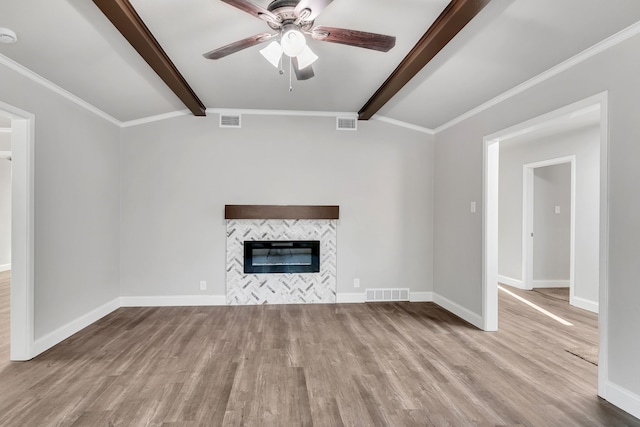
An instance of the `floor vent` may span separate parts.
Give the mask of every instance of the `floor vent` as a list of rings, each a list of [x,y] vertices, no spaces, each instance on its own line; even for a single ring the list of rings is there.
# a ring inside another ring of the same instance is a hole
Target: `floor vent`
[[[409,288],[389,288],[385,289],[366,289],[366,302],[385,301],[409,301]]]
[[[220,128],[241,128],[241,116],[238,114],[220,114]]]
[[[343,117],[338,117],[337,116],[336,121],[337,130],[357,130],[357,119],[355,118]]]

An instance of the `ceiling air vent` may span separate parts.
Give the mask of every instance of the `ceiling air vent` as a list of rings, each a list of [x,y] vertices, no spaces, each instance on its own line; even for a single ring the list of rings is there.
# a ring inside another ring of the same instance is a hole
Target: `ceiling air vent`
[[[241,114],[220,114],[220,122],[219,126],[222,128],[241,128]]]
[[[336,121],[337,130],[357,130],[357,120],[356,118],[346,117],[338,117],[337,116]]]

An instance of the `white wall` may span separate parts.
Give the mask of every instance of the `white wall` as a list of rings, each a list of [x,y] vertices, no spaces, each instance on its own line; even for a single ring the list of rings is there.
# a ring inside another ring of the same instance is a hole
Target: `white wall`
[[[539,136],[533,135],[524,139],[501,142],[500,149],[499,194],[499,275],[522,281],[522,225],[523,191],[523,165],[571,155],[576,155],[576,217],[575,278],[574,295],[595,304],[599,301],[599,234],[593,232],[599,228],[600,131],[599,126],[587,126],[550,135]],[[543,273],[544,277],[540,277],[540,271],[536,272],[536,264],[534,259],[534,280],[543,279],[551,280],[559,279]],[[565,206],[561,213],[567,219],[570,212],[569,206]],[[534,258],[536,248],[534,243]]]
[[[11,162],[5,159],[0,159],[0,271],[2,271],[2,267],[11,264]],[[0,132],[0,151],[11,151],[11,133]]]
[[[571,175],[571,167],[569,163],[536,168],[534,172],[534,230],[533,253],[533,273],[534,287],[536,287],[536,281],[551,282],[558,281],[566,282],[566,286],[569,286],[570,273]],[[599,207],[599,198],[593,207],[596,213]],[[599,224],[597,220],[593,229],[597,229]],[[597,256],[598,247],[597,243],[594,247]],[[598,257],[593,264],[598,266]]]
[[[118,297],[119,205],[119,143],[120,129],[46,88],[5,67],[0,64],[0,101],[35,115],[35,281],[34,288],[35,320],[35,340],[42,338],[93,310]]]
[[[640,300],[640,286],[636,286],[640,275],[640,264],[637,260],[640,249],[640,199],[636,186],[640,179],[640,144],[637,139],[640,134],[640,87],[636,73],[640,67],[640,36],[635,36],[565,71],[487,109],[439,133],[436,137],[435,159],[434,248],[434,291],[480,315],[482,307],[482,226],[481,215],[469,214],[469,200],[482,201],[483,137],[606,90],[609,94],[609,223],[610,231],[609,254],[609,343],[608,394],[617,390],[618,401],[634,402],[640,394],[640,347],[636,325],[640,324],[640,312],[637,308]]]
[[[378,122],[360,122],[358,131],[335,131],[335,118],[242,116],[243,129],[219,129],[217,114],[206,118],[186,116],[125,129],[122,146],[122,214],[121,283],[123,296],[197,295],[199,280],[207,280],[209,287],[203,294],[225,295],[225,204],[337,204],[341,207],[337,235],[338,247],[338,293],[364,292],[364,288],[387,287],[409,287],[413,291],[432,291],[432,231],[433,151],[432,136]],[[353,289],[353,278],[361,278],[361,288]]]

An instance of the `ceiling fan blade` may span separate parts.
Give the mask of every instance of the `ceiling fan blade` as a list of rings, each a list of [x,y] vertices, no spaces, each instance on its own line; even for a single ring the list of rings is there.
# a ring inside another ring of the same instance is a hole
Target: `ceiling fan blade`
[[[208,59],[219,59],[244,49],[267,41],[278,35],[276,34],[262,33],[232,43],[222,47],[203,54],[204,57]]]
[[[254,16],[265,21],[272,22],[276,24],[281,24],[281,18],[266,9],[247,0],[220,0],[241,10]]]
[[[395,46],[396,37],[348,29],[335,28],[322,26],[316,26],[311,33],[312,37],[317,40],[342,44],[380,51],[386,52]]]
[[[293,67],[296,77],[296,79],[300,81],[305,80],[307,80],[315,76],[313,69],[311,65],[308,66],[303,69],[299,69],[298,64],[298,59],[295,57],[291,57]]]
[[[313,20],[321,13],[324,8],[330,4],[334,0],[301,0],[296,6],[294,10],[296,16],[300,17],[302,12],[305,10],[309,10],[309,15],[304,17],[303,21],[309,21]]]

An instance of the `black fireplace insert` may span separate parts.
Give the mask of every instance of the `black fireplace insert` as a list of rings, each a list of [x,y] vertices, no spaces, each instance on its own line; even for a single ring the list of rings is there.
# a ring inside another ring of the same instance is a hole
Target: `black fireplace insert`
[[[244,273],[310,273],[319,272],[320,246],[320,241],[301,241],[297,240],[285,241],[280,240],[276,241],[244,241]]]

